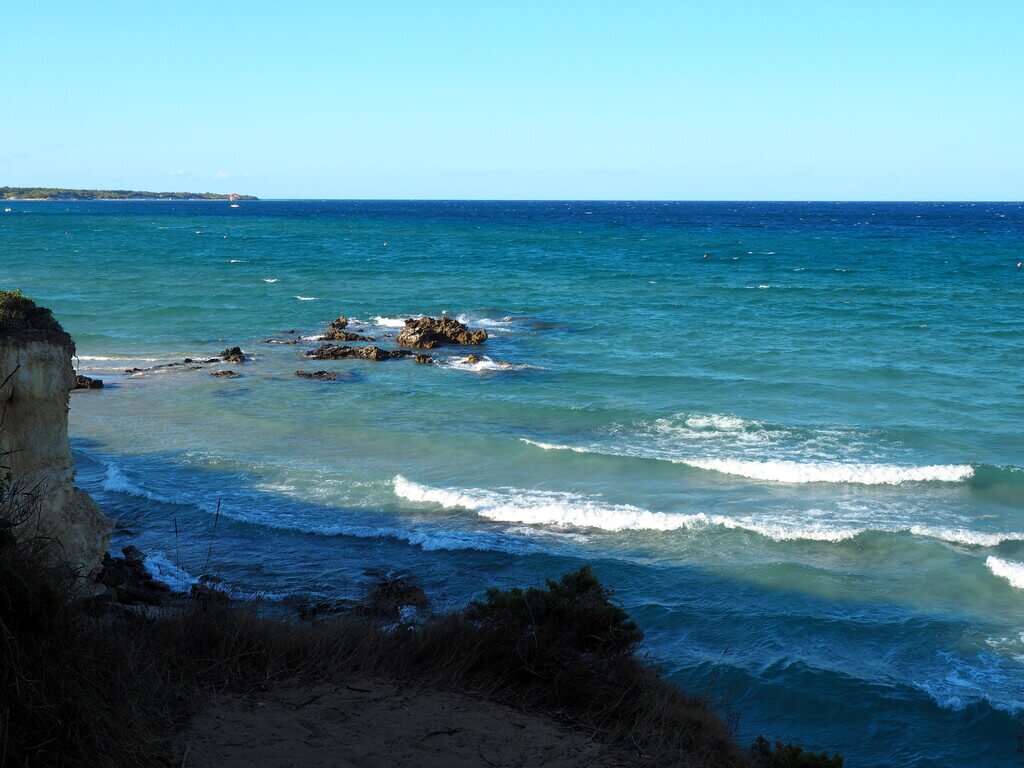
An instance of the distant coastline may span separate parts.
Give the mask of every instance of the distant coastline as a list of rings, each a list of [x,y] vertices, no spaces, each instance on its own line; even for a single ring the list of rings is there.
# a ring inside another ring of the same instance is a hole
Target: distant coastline
[[[177,192],[154,192],[130,190],[108,190],[53,188],[34,188],[5,186],[0,188],[0,199],[16,201],[72,201],[83,200],[87,201],[100,200],[126,201],[141,200],[242,200],[248,201],[257,200],[255,196],[232,194]]]

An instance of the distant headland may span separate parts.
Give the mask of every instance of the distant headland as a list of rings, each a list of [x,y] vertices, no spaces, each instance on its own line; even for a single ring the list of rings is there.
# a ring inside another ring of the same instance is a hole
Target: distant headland
[[[63,201],[86,200],[258,200],[254,196],[231,194],[178,192],[153,192],[130,190],[110,190],[47,188],[5,187],[0,187],[0,199],[9,200],[59,200]]]

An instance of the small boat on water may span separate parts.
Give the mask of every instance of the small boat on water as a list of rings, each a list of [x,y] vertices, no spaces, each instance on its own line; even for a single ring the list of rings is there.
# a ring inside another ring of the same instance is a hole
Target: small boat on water
[[[4,210],[5,213],[9,213],[13,211],[12,210],[10,207],[5,207]]]
[[[233,203],[229,206],[232,208],[238,208],[240,207],[239,204],[235,203]]]

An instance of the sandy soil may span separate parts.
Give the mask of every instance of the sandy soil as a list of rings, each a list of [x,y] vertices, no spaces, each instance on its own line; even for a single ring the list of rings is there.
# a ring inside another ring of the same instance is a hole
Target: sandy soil
[[[462,694],[428,689],[412,689],[381,680],[358,680],[343,684],[308,685],[298,683],[280,686],[259,695],[225,695],[215,698],[195,719],[181,740],[181,765],[185,768],[283,768],[287,767],[384,768],[394,766],[421,766],[425,768],[493,767],[607,768],[633,765],[631,760],[552,720]]]

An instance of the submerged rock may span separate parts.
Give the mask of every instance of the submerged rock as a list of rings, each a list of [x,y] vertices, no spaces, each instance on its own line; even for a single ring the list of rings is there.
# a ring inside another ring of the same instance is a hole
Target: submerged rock
[[[406,319],[404,329],[398,334],[397,341],[400,345],[427,349],[434,348],[443,344],[477,345],[487,340],[488,336],[487,331],[482,329],[470,330],[468,326],[450,317],[445,316],[440,318],[425,317]]]
[[[111,557],[109,553],[104,555],[100,571],[96,578],[96,582],[109,588],[116,602],[128,605],[140,604],[149,605],[160,605],[171,591],[167,585],[155,580],[144,566],[145,557],[134,545],[123,548],[121,557]]]
[[[356,347],[324,344],[316,349],[306,352],[304,356],[315,359],[341,359],[356,358],[377,361],[399,358],[410,356],[411,352],[403,350],[385,350],[375,346],[368,346]]]
[[[429,355],[424,353],[417,353],[414,357],[415,363],[420,364],[430,364],[433,362],[433,358]]]
[[[296,370],[295,375],[300,378],[322,381],[352,381],[354,378],[351,373],[346,372],[328,371],[314,371]]]
[[[348,342],[355,341],[364,341],[369,342],[376,341],[373,337],[337,329],[329,329],[323,336],[323,340]]]
[[[204,574],[191,586],[190,593],[193,600],[202,608],[209,608],[229,603],[231,599],[228,591],[221,578],[208,574]]]
[[[297,345],[299,341],[297,338],[283,339],[284,340],[274,339],[269,338],[262,340],[262,343],[270,344],[287,345]]]
[[[236,346],[225,349],[220,355],[220,359],[226,362],[236,364],[241,364],[247,359],[240,347]]]
[[[357,607],[359,611],[375,618],[392,621],[397,621],[410,613],[409,608],[414,612],[422,612],[429,609],[430,601],[423,588],[407,577],[376,569],[363,572],[373,580]]]
[[[210,374],[212,377],[223,378],[237,378],[242,375],[231,370],[218,370],[220,371],[215,371]]]
[[[75,385],[71,388],[74,390],[91,389],[91,390],[104,388],[104,382],[100,379],[93,378],[79,374],[75,376]]]

